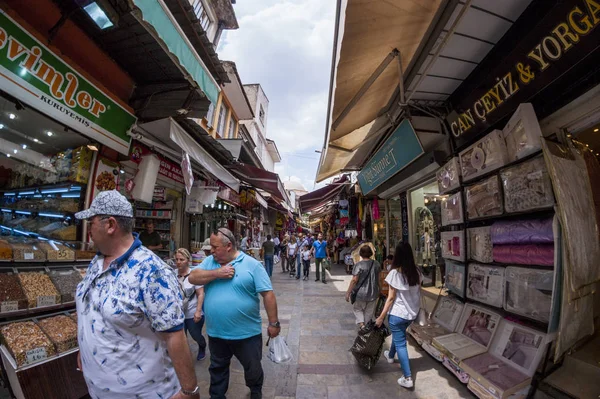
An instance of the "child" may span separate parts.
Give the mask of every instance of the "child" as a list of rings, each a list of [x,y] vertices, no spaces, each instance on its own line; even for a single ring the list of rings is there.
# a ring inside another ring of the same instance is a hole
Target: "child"
[[[303,276],[303,280],[308,280],[310,268],[311,251],[309,249],[308,245],[305,245],[303,248],[301,255],[302,255],[303,272],[304,278]]]

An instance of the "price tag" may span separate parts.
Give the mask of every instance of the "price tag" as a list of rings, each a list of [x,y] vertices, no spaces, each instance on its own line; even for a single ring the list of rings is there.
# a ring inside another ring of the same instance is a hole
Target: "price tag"
[[[41,348],[35,348],[26,352],[26,360],[28,364],[29,364],[46,359],[47,357],[46,349],[43,347],[39,347]]]
[[[5,301],[0,304],[0,312],[4,313],[6,312],[10,312],[18,310],[18,301]]]
[[[33,260],[34,258],[34,253],[32,252],[24,252],[24,259],[27,260]]]
[[[58,273],[61,276],[67,276],[72,274],[74,272],[72,271],[62,271]]]
[[[56,304],[56,300],[55,296],[38,296],[37,301],[38,307],[49,306],[51,306]]]

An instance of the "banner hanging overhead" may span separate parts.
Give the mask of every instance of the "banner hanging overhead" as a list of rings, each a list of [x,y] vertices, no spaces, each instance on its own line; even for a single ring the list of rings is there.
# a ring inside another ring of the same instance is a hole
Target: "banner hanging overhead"
[[[410,121],[405,118],[397,128],[370,160],[357,176],[358,181],[362,192],[365,195],[372,191],[414,161],[424,153],[422,146]]]
[[[8,93],[45,113],[60,122],[113,149],[127,156],[131,139],[128,132],[136,120],[136,117],[83,77],[8,16],[4,11],[0,10],[0,88]]]

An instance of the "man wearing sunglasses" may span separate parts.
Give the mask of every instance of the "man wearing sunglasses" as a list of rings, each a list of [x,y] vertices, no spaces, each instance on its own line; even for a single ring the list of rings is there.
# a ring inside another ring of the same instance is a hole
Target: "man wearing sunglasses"
[[[74,217],[87,221],[90,235],[99,253],[89,265],[85,278],[77,287],[76,300],[78,320],[78,337],[79,347],[78,364],[83,373],[91,397],[132,398],[199,399],[199,390],[189,347],[183,330],[184,320],[182,298],[176,275],[151,251],[143,246],[136,233],[132,233],[134,220],[132,207],[125,197],[115,190],[99,192],[89,209],[76,213]]]
[[[188,279],[193,284],[204,285],[205,291],[204,308],[211,360],[209,371],[211,379],[210,392],[211,399],[223,399],[228,391],[231,358],[235,356],[244,367],[246,384],[250,389],[252,399],[262,398],[262,388],[264,377],[261,361],[262,357],[262,322],[260,314],[260,301],[259,294],[262,296],[269,323],[267,333],[270,338],[276,337],[280,331],[276,299],[269,276],[259,261],[238,250],[235,239],[231,231],[225,228],[219,228],[210,236],[211,256],[204,260],[201,265],[193,270]]]

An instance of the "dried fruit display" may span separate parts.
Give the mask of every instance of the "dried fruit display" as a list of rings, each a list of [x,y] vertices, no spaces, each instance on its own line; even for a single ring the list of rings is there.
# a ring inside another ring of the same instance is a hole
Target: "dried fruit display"
[[[1,313],[28,308],[28,301],[16,275],[11,273],[0,273],[0,311]]]
[[[70,302],[74,301],[75,291],[76,293],[77,286],[82,279],[81,274],[76,270],[70,269],[72,270],[54,270],[49,273],[49,277],[55,286],[58,290],[61,296],[61,302],[63,303]]]
[[[28,299],[30,308],[44,306],[49,306],[55,304],[59,304],[61,297],[57,290],[48,276],[42,272],[22,272],[18,274],[18,278]]]
[[[0,261],[8,261],[13,259],[13,253],[12,248],[8,242],[4,240],[0,240]]]
[[[0,333],[7,348],[19,367],[43,360],[56,354],[54,346],[38,325],[31,321],[25,322],[19,322],[6,325],[0,328]]]
[[[38,321],[38,324],[46,335],[47,335],[55,346],[56,352],[59,353],[65,352],[78,346],[77,337],[77,325],[69,316],[63,315],[59,315]]]
[[[11,242],[10,244],[12,248],[13,254],[13,259],[16,261],[45,261],[46,257],[45,253],[37,245],[37,243],[19,242]]]
[[[41,241],[37,245],[41,250],[45,251],[47,259],[50,261],[75,261],[75,252],[63,244],[56,242],[52,241],[46,242]]]
[[[69,241],[74,241],[76,240],[77,232],[77,228],[74,224],[69,226],[63,227],[57,230],[53,231],[50,235],[52,237],[60,240]]]

